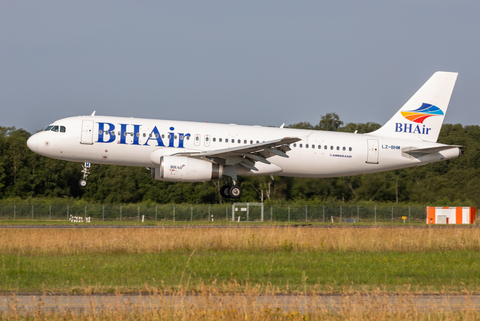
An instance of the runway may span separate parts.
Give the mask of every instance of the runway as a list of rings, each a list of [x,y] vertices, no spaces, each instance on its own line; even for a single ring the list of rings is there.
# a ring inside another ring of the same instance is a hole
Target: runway
[[[16,311],[21,314],[33,313],[40,310],[44,312],[65,312],[69,311],[90,314],[112,312],[121,310],[134,311],[145,311],[163,309],[171,309],[175,310],[190,309],[210,310],[243,309],[252,311],[259,309],[279,309],[286,312],[339,311],[360,311],[364,309],[373,309],[392,312],[419,311],[435,311],[480,310],[480,295],[434,294],[356,294],[295,295],[286,294],[274,295],[252,295],[184,294],[180,295],[168,294],[157,295],[147,294],[125,294],[113,295],[105,294],[83,295],[51,294],[47,295],[35,294],[0,294],[0,313]]]

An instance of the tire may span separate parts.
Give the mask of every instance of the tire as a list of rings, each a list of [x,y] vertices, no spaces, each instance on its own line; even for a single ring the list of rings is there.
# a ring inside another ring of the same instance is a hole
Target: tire
[[[87,186],[87,180],[85,179],[80,179],[79,182],[79,186],[82,187],[82,188]]]
[[[220,188],[220,193],[223,198],[230,198],[230,192],[229,194],[230,187],[229,185],[225,185]]]
[[[242,188],[238,185],[233,185],[229,190],[230,197],[233,198],[237,199],[241,197],[242,193]]]

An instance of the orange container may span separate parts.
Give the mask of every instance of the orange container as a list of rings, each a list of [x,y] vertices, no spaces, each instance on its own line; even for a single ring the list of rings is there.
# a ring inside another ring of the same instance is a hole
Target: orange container
[[[426,207],[426,224],[472,224],[475,220],[477,212],[476,207]]]

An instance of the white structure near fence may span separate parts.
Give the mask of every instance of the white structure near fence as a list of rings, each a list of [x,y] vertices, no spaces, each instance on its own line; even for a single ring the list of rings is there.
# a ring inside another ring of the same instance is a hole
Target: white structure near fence
[[[232,222],[238,221],[237,222],[243,221],[250,222],[264,222],[264,207],[263,203],[233,203],[232,206]],[[260,208],[260,217],[257,215],[251,215],[252,208]]]

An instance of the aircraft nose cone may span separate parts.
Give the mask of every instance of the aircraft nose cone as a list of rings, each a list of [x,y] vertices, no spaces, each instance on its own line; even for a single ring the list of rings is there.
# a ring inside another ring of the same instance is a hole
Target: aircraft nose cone
[[[28,148],[34,152],[37,152],[38,146],[38,135],[33,135],[27,140],[27,144]]]

